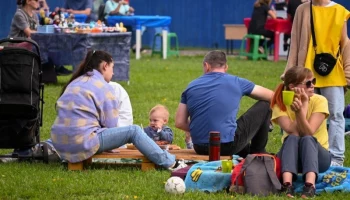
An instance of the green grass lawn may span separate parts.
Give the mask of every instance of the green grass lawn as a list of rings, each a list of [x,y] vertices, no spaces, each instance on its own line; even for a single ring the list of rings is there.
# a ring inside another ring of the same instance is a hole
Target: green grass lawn
[[[39,163],[8,163],[0,164],[0,199],[183,199],[233,199],[237,198],[252,199],[259,199],[247,196],[236,196],[224,193],[207,194],[199,192],[187,192],[182,196],[176,196],[165,193],[164,182],[170,177],[170,172],[162,170],[143,172],[138,168],[124,167],[118,167],[96,168],[78,172],[67,171],[66,167],[58,163],[45,164]],[[129,93],[133,107],[134,123],[144,126],[148,125],[148,112],[155,105],[160,103],[166,105],[171,113],[169,123],[175,134],[175,143],[182,147],[185,147],[183,132],[174,127],[174,115],[182,92],[189,82],[202,74],[202,69],[201,65],[203,56],[172,58],[165,60],[144,56],[140,60],[136,60],[131,55],[130,80],[130,86],[125,82],[120,82]],[[273,90],[280,81],[279,76],[284,71],[285,61],[278,62],[264,61],[253,62],[229,57],[229,73],[243,77]],[[49,139],[51,125],[53,124],[56,114],[54,106],[62,87],[67,81],[69,77],[59,77],[59,82],[54,85],[45,85],[44,121],[41,131],[41,140]],[[279,127],[275,127],[269,138],[267,150],[271,152],[277,152],[281,145],[281,137]],[[323,194],[317,199],[347,199],[348,194],[337,193],[335,194]],[[242,100],[239,115],[246,111],[255,101],[245,97]],[[347,93],[345,102],[350,103],[350,97]],[[350,146],[350,138],[346,137],[346,145]],[[350,167],[350,161],[346,158],[345,165]],[[266,199],[278,199],[281,197],[271,196]],[[5,153],[10,151],[1,149],[0,153]],[[346,157],[350,156],[348,151]]]

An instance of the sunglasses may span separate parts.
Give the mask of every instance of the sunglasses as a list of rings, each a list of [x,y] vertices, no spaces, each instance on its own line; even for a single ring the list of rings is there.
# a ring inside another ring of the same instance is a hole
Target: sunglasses
[[[304,83],[299,83],[305,85],[306,85],[307,88],[310,88],[311,86],[316,84],[316,78],[311,79],[313,80],[309,80]]]

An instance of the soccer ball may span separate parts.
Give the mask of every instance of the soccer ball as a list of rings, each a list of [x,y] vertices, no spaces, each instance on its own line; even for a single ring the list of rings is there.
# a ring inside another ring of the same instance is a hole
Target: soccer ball
[[[186,188],[184,181],[179,177],[174,176],[170,178],[169,178],[166,183],[165,186],[165,191],[172,194],[183,194],[185,192]]]

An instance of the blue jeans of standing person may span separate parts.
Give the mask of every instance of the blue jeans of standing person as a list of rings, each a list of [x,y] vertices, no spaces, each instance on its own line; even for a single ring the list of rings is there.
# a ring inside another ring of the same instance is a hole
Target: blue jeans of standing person
[[[162,149],[145,133],[143,131],[139,126],[135,125],[120,127],[107,129],[98,135],[100,142],[100,146],[97,153],[100,153],[117,148],[127,143],[133,143],[141,153],[154,163],[163,167],[168,168],[173,165],[174,165],[175,161],[175,156]]]
[[[332,155],[332,162],[336,162],[338,164],[342,165],[344,161],[345,145],[345,119],[343,113],[345,107],[344,98],[344,87],[326,87],[324,88],[318,88],[314,91],[319,94],[324,96],[328,101],[329,113],[330,113],[328,118],[329,120],[328,137],[329,135],[329,150]]]
[[[282,174],[285,172],[289,172],[293,174],[293,181],[295,181],[298,173],[302,173],[304,177],[304,175],[309,172],[314,172],[317,176],[319,172],[320,173],[325,172],[329,168],[331,161],[331,154],[324,148],[318,143],[317,139],[312,136],[307,136],[301,137],[293,135],[290,135],[285,138],[281,149],[277,155],[281,160],[281,170]]]

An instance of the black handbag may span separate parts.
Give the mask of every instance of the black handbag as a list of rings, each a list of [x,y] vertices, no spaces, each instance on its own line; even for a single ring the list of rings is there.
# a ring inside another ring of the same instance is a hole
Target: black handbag
[[[340,52],[340,45],[337,55],[337,56],[335,59],[331,54],[327,53],[323,53],[317,54],[316,52],[316,48],[317,46],[315,33],[313,20],[312,7],[312,0],[310,3],[310,16],[311,30],[313,45],[315,53],[315,57],[313,66],[315,71],[320,75],[322,76],[326,76],[331,73],[331,72],[335,66]]]

